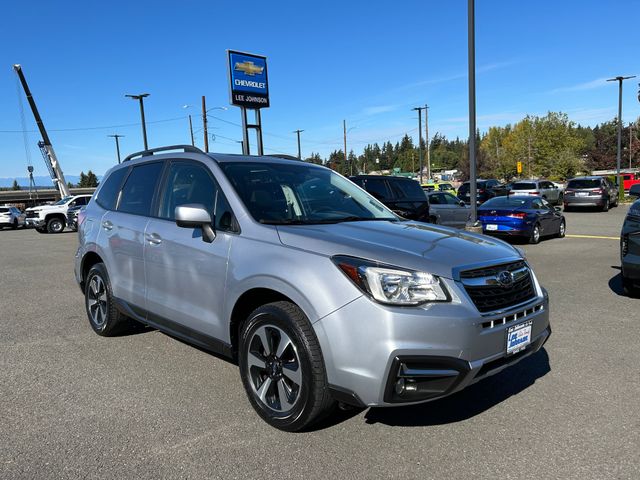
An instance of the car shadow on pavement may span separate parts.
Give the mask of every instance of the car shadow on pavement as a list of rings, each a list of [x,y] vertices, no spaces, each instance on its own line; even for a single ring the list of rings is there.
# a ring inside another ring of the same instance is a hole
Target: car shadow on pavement
[[[520,393],[532,385],[551,370],[548,354],[544,348],[536,353],[495,375],[489,377],[471,386],[460,392],[436,401],[412,406],[389,408],[371,408],[365,415],[366,423],[371,424],[380,423],[391,426],[403,426],[407,427],[440,425],[463,421],[478,415],[511,397]]]
[[[612,266],[612,268],[621,271],[611,278],[608,283],[609,287],[616,295],[621,296],[626,296],[624,290],[623,286],[621,268],[617,266]]]

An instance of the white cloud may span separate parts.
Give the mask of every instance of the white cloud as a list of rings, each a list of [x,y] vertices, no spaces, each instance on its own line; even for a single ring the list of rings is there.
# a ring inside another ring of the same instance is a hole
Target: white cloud
[[[378,105],[380,106],[376,106],[368,107],[363,110],[363,114],[366,115],[375,115],[388,112],[394,111],[398,106],[399,105]]]
[[[559,93],[581,91],[589,90],[603,87],[609,84],[607,82],[607,77],[602,77],[590,81],[577,84],[570,86],[562,87],[551,90],[549,93]]]

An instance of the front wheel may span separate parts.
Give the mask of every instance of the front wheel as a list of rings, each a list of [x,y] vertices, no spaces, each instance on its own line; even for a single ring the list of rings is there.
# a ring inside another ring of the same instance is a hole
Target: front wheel
[[[11,229],[15,229],[14,230],[18,228],[18,223],[17,219],[14,219],[14,220],[11,227],[13,228]]]
[[[51,218],[47,223],[47,231],[50,233],[60,233],[64,230],[65,226],[65,221],[59,218]]]
[[[559,238],[564,238],[566,234],[566,224],[565,220],[562,220],[561,222],[557,236]]]
[[[43,234],[48,232],[46,228],[47,227],[35,227],[35,230],[39,233]]]
[[[286,431],[298,431],[314,423],[330,410],[335,403],[329,392],[324,363],[316,335],[309,321],[300,308],[290,302],[280,301],[261,306],[255,310],[241,327],[239,347],[239,362],[241,378],[251,404],[258,414],[273,427]]]
[[[540,227],[537,223],[533,228],[529,239],[529,243],[532,244],[538,244],[540,240],[541,235],[540,232]]]

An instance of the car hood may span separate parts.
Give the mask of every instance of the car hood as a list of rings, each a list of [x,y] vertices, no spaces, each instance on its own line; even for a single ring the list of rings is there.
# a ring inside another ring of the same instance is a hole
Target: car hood
[[[521,256],[516,249],[503,241],[450,228],[417,222],[364,221],[322,225],[277,226],[280,241],[285,245],[329,256],[346,255],[363,258],[410,269],[422,270],[447,278],[454,278],[456,269],[519,260]]]
[[[65,205],[42,205],[40,206],[27,208],[26,211],[34,211],[34,212],[46,210],[59,210],[65,207],[63,206]]]

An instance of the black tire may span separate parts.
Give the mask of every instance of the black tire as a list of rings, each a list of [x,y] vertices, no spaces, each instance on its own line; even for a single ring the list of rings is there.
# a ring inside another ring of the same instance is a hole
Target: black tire
[[[438,218],[434,216],[430,216],[429,218],[429,222],[433,224],[438,224]]]
[[[540,242],[541,234],[540,230],[540,226],[539,224],[535,224],[532,230],[531,234],[529,238],[529,243],[532,244],[537,244]]]
[[[43,234],[48,233],[47,229],[43,227],[35,227],[35,230],[39,233]]]
[[[564,194],[562,193],[560,193],[557,200],[556,205],[560,206],[561,205],[563,204],[564,196]]]
[[[240,375],[250,403],[263,420],[275,428],[291,432],[303,429],[324,417],[335,406],[335,402],[329,392],[324,362],[318,341],[312,326],[300,308],[290,302],[280,301],[261,306],[252,312],[240,329],[239,356]],[[282,345],[284,337],[288,337],[287,345],[279,357],[277,354]],[[298,376],[299,386],[292,378],[292,373]],[[285,393],[285,403],[280,397]],[[269,344],[266,348],[262,338]],[[263,390],[262,399],[259,390]]]
[[[566,234],[566,221],[563,219],[561,222],[557,236],[557,238],[564,238]]]
[[[12,222],[11,228],[15,230],[16,229],[18,228],[18,223],[17,219],[14,219],[13,224]]]
[[[48,233],[61,233],[64,231],[65,227],[65,221],[62,219],[55,217],[47,221],[47,229]]]
[[[97,263],[90,270],[85,281],[85,306],[89,322],[92,328],[98,335],[107,337],[117,335],[122,333],[130,323],[128,318],[117,310],[113,296],[112,289],[106,268],[103,263]],[[97,303],[91,305],[91,301],[97,300]]]
[[[602,213],[603,212],[607,212],[609,211],[610,203],[610,199],[607,197],[605,200],[605,202],[601,208]]]

